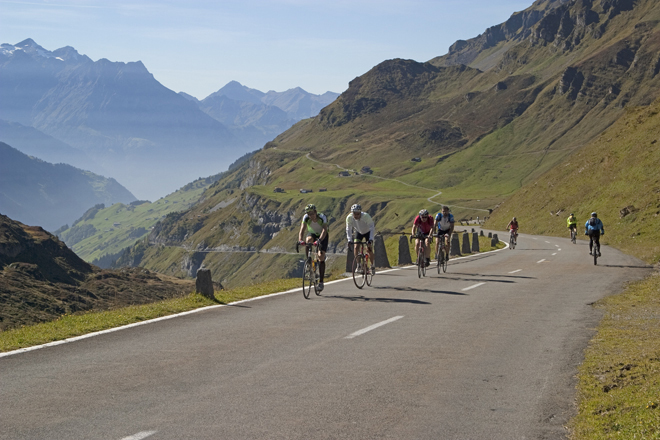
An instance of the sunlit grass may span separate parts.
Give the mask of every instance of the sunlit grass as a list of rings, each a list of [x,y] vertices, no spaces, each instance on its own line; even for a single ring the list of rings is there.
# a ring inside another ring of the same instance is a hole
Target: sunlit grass
[[[597,333],[586,352],[585,361],[579,370],[578,401],[578,415],[571,423],[573,440],[592,439],[660,439],[660,275],[656,274],[643,281],[631,284],[623,293],[603,299],[597,303],[597,307],[604,308],[605,314]]]

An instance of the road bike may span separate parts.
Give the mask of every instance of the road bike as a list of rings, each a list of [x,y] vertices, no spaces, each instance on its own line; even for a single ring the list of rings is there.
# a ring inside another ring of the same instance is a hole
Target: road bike
[[[436,234],[433,236],[437,237],[436,251],[437,267],[438,274],[446,272],[449,258],[449,254],[450,250],[449,248],[449,244],[444,242],[445,234]]]
[[[571,242],[574,244],[576,244],[576,232],[577,228],[576,227],[572,227],[570,230]]]
[[[304,264],[302,277],[303,285],[303,294],[305,299],[309,299],[312,288],[313,288],[316,295],[320,295],[318,288],[320,277],[318,271],[319,263],[318,258],[319,242],[310,243],[299,241],[296,245],[296,251],[298,254],[300,245],[304,245],[306,248],[306,259]]]
[[[515,249],[515,247],[517,243],[517,232],[514,231],[516,230],[511,229],[510,232],[510,248],[511,250]]]
[[[421,278],[426,276],[426,256],[425,258],[426,250],[426,242],[424,234],[418,231],[417,235],[411,235],[411,239],[418,239],[420,243],[419,248],[417,254],[417,262],[416,264],[418,268],[418,277]]]
[[[594,265],[597,265],[597,259],[599,258],[600,254],[600,245],[599,241],[600,235],[597,237],[598,241],[592,236],[590,239],[591,240],[593,245],[592,247],[592,251],[591,253],[593,257]]]
[[[364,252],[364,248],[366,243],[362,241],[356,242],[349,242],[348,246],[357,245],[357,253],[354,254],[352,269],[352,274],[353,280],[357,288],[362,289],[365,284],[365,281],[368,286],[371,286],[374,273],[371,269],[371,263],[369,259],[369,254]]]

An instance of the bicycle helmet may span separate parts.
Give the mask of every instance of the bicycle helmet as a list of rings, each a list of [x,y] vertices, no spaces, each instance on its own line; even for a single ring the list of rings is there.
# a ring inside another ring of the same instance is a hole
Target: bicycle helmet
[[[423,209],[419,211],[419,215],[422,216],[427,215],[427,217],[429,213],[428,212],[426,209]]]
[[[513,219],[513,221],[517,221],[516,217],[513,217],[512,221]]]
[[[308,204],[305,208],[305,213],[309,213],[311,211],[316,211],[316,206],[313,204]]]
[[[597,217],[597,213],[596,212],[592,212],[591,215],[593,217]]]
[[[362,210],[361,205],[359,204],[353,204],[351,207],[350,211],[354,213],[357,212],[361,212]]]

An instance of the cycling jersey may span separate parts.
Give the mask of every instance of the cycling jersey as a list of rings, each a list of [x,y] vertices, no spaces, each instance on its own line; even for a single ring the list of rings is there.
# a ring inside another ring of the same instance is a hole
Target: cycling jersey
[[[442,212],[438,212],[435,217],[436,226],[438,231],[449,232],[452,226],[455,222],[454,216],[450,212],[447,216],[443,216]]]
[[[577,219],[573,216],[569,216],[567,219],[567,227],[575,226],[577,223]]]
[[[311,217],[307,214],[305,214],[302,220],[302,224],[305,224],[307,229],[308,234],[312,234],[320,236],[324,226],[328,225],[327,217],[321,213],[317,213],[317,217],[316,221],[312,221]]]
[[[518,229],[518,221],[514,222],[513,221],[509,223],[509,229],[516,230]]]
[[[414,225],[418,227],[421,232],[426,235],[428,235],[433,229],[434,225],[434,221],[432,217],[430,216],[429,215],[426,222],[423,221],[419,215],[415,217],[414,221]]]
[[[585,223],[585,231],[590,234],[591,233],[597,230],[600,234],[604,234],[604,229],[602,221],[598,218],[593,217]]]
[[[348,242],[352,241],[352,235],[354,229],[359,235],[365,236],[368,232],[369,236],[369,240],[373,240],[375,235],[375,225],[373,220],[369,214],[365,212],[361,212],[361,215],[359,219],[355,219],[352,212],[346,217],[346,234]]]

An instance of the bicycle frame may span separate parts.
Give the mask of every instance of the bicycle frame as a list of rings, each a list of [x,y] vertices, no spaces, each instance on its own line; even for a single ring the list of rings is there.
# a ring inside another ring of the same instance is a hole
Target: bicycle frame
[[[364,248],[369,245],[362,241],[357,242],[349,242],[349,245],[355,245],[357,248],[354,257],[352,268],[352,274],[354,282],[357,288],[362,289],[365,283],[369,286],[371,286],[373,275],[371,271],[370,264],[369,254],[364,252]]]
[[[308,300],[313,286],[315,294],[319,296],[318,286],[319,278],[316,272],[319,266],[318,254],[319,248],[318,241],[317,244],[311,243],[303,243],[306,249],[306,257],[303,269],[302,279],[303,281],[303,297]],[[296,245],[296,252],[299,253],[299,245],[302,244],[298,242]]]

